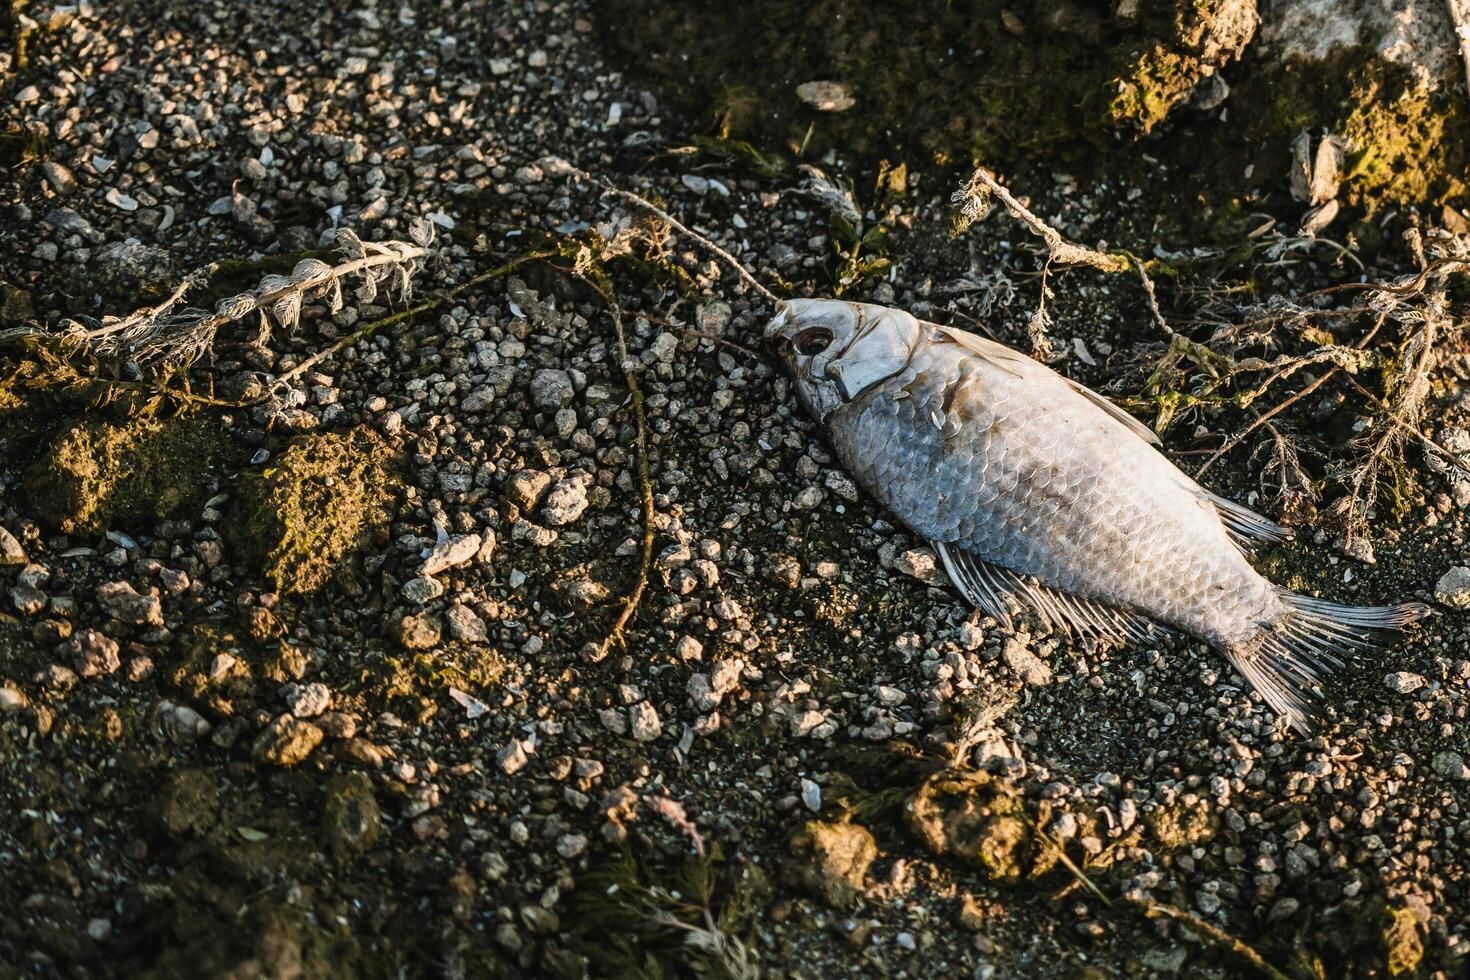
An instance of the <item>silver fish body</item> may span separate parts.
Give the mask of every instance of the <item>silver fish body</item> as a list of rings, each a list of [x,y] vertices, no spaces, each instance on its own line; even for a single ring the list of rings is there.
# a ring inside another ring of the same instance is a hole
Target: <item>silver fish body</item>
[[[784,352],[804,404],[823,423],[832,446],[849,474],[910,528],[933,544],[956,587],[974,604],[1008,624],[1010,601],[1029,605],[1058,626],[1104,636],[1144,636],[1153,622],[1196,635],[1223,652],[1279,715],[1298,728],[1308,728],[1308,706],[1320,673],[1341,664],[1334,652],[1366,648],[1428,611],[1421,605],[1350,608],[1279,590],[1252,567],[1240,542],[1288,537],[1285,529],[1198,486],[1161,454],[1152,432],[1102,397],[1003,345],[882,307],[828,300],[788,300],[766,331]]]

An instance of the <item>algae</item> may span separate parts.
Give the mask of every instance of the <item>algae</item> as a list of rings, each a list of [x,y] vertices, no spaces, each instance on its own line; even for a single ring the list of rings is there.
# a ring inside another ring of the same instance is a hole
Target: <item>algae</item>
[[[941,163],[978,157],[1009,163],[1038,152],[1079,154],[1108,144],[1115,135],[1138,136],[1149,132],[1209,74],[1239,56],[1256,28],[1255,5],[1234,0],[1186,0],[1162,5],[1137,5],[1132,14],[1113,10],[1114,4],[1065,0],[1019,5],[992,0],[961,4],[938,0],[907,4],[869,4],[846,0],[728,4],[710,0],[602,0],[604,19],[636,70],[666,85],[670,95],[724,139],[763,138],[815,156],[834,146],[867,154],[901,146]],[[819,112],[801,103],[795,87],[815,79],[833,79],[851,90],[857,105],[844,113]]]
[[[792,841],[793,858],[788,865],[789,873],[796,883],[837,909],[852,906],[863,890],[868,869],[877,855],[877,847],[872,834],[860,824],[808,821]]]
[[[23,487],[31,506],[41,519],[67,533],[98,533],[108,528],[176,517],[201,502],[217,482],[219,471],[229,455],[225,433],[215,422],[195,415],[164,419],[140,417],[123,423],[79,421],[63,432],[26,472]]]
[[[344,573],[354,557],[386,529],[397,480],[390,470],[391,452],[386,443],[370,429],[358,428],[342,434],[308,434],[293,441],[270,465],[241,477],[232,537],[242,556],[271,581],[280,593],[311,594]]]
[[[927,781],[913,796],[905,810],[909,829],[931,853],[955,858],[984,870],[991,879],[1004,883],[1017,883],[1030,872],[1038,848],[1025,807],[1025,798],[1019,785],[981,771],[955,775],[939,774]]]
[[[1439,204],[1470,191],[1470,116],[1456,92],[1431,90],[1417,81],[1408,69],[1386,62],[1375,50],[1345,47],[1316,62],[1259,63],[1238,83],[1233,97],[1253,111],[1238,114],[1239,123],[1214,132],[1203,144],[1200,164],[1228,168],[1238,175],[1246,165],[1253,165],[1248,184],[1264,190],[1279,182],[1289,163],[1289,142],[1304,129],[1322,129],[1346,138],[1351,148],[1341,195],[1345,203],[1361,208],[1368,218],[1384,206]],[[1233,175],[1220,171],[1220,181]]]
[[[1386,957],[1386,964],[1389,975],[1396,977],[1416,973],[1424,954],[1424,945],[1419,933],[1418,918],[1410,908],[1401,907],[1385,910],[1386,924],[1382,931],[1382,943]]]

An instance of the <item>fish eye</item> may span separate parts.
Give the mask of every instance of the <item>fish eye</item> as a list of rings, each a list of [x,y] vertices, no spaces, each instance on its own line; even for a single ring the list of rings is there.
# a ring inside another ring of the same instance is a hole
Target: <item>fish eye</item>
[[[834,335],[832,331],[825,327],[812,327],[802,331],[793,338],[792,345],[798,354],[810,357],[821,353],[830,345]]]

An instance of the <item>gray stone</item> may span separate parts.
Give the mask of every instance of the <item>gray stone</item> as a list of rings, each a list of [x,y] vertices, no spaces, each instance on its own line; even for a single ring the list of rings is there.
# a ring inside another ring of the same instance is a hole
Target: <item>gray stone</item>
[[[482,541],[479,534],[454,535],[435,545],[421,567],[420,574],[427,576],[436,575],[447,569],[459,566],[477,555],[481,547]]]
[[[585,483],[580,478],[563,480],[556,484],[547,495],[541,510],[541,515],[545,523],[556,528],[571,523],[579,518],[588,506]]]
[[[553,411],[566,406],[571,402],[574,394],[574,387],[572,379],[568,372],[558,369],[541,369],[533,376],[530,386],[530,392],[533,404],[539,409]]]
[[[1445,605],[1455,609],[1470,608],[1470,567],[1456,566],[1448,570],[1439,580],[1436,586],[1436,599]]]

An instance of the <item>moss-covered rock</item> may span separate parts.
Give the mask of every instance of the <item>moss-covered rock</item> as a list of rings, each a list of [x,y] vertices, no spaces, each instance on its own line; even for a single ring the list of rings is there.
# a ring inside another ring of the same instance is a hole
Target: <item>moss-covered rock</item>
[[[725,136],[751,134],[820,152],[830,145],[869,153],[897,145],[920,149],[935,161],[966,161],[975,156],[1006,162],[1022,154],[1105,144],[1116,134],[1135,135],[1151,131],[1202,80],[1241,54],[1258,23],[1255,0],[1178,0],[1165,4],[1049,0],[1031,5],[990,0],[962,3],[937,0],[881,5],[854,0],[770,1],[736,4],[710,0],[601,0],[612,36],[630,52],[634,68],[668,83],[666,93],[702,118],[717,121]],[[853,99],[852,109],[832,113],[803,103],[796,87],[817,80],[835,80]]]
[[[868,868],[878,854],[873,835],[866,828],[854,823],[835,823],[810,820],[792,840],[793,857],[786,870],[796,884],[838,908],[851,906],[863,889]]]
[[[1430,86],[1408,68],[1388,62],[1371,48],[1336,48],[1317,61],[1294,55],[1263,61],[1238,83],[1234,98],[1252,109],[1205,141],[1201,163],[1206,169],[1253,164],[1247,186],[1262,192],[1281,185],[1281,175],[1288,171],[1290,141],[1303,129],[1330,132],[1345,140],[1349,151],[1340,198],[1370,216],[1383,206],[1440,204],[1470,191],[1470,118],[1461,96],[1447,87]],[[1250,159],[1241,160],[1242,148]]]
[[[381,811],[368,777],[357,771],[336,776],[328,786],[323,811],[323,831],[326,847],[338,862],[345,862],[368,849],[376,842],[382,831]]]
[[[767,0],[739,5],[707,0],[599,0],[612,37],[630,54],[628,70],[642,74],[711,134],[695,139],[703,151],[730,158],[743,138],[770,152],[781,146],[810,159],[832,148],[872,160],[885,156],[959,167],[976,160],[1006,170],[1030,168],[1146,178],[1175,203],[1169,223],[1224,239],[1239,237],[1234,217],[1268,207],[1295,221],[1306,208],[1287,195],[1292,140],[1304,129],[1335,133],[1352,147],[1338,203],[1355,209],[1329,232],[1338,239],[1351,230],[1370,251],[1378,244],[1377,216],[1385,207],[1465,205],[1470,188],[1470,114],[1460,89],[1463,75],[1447,14],[1438,0],[1331,0],[1258,6],[1255,0],[1172,0],[1165,2],[1050,0],[1026,5],[990,0],[871,4],[853,0]],[[836,82],[851,108],[831,112],[802,101],[797,87],[817,80]],[[756,172],[771,174],[759,153],[740,156]]]
[[[201,502],[217,483],[219,471],[228,457],[228,442],[217,424],[201,416],[166,418],[141,417],[119,424],[96,421],[80,421],[63,432],[25,475],[24,490],[38,517],[67,533],[97,533],[107,528],[175,517]]]
[[[240,553],[283,593],[307,594],[318,590],[350,566],[352,558],[386,529],[397,482],[391,471],[391,451],[373,430],[359,428],[346,433],[305,435],[296,440],[269,465],[240,479],[238,506],[232,534]]]
[[[992,879],[1005,883],[1016,883],[1030,872],[1039,846],[1025,811],[1025,800],[1021,788],[1010,781],[981,771],[957,775],[940,774],[925,782],[905,809],[909,829],[932,854],[953,857],[983,869]]]
[[[1207,801],[1200,800],[1191,805],[1181,802],[1168,806],[1161,806],[1147,815],[1146,822],[1158,848],[1164,853],[1172,854],[1208,841],[1213,838],[1218,828],[1218,820]]]

